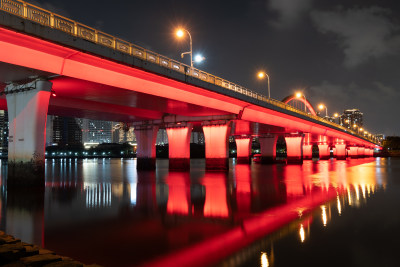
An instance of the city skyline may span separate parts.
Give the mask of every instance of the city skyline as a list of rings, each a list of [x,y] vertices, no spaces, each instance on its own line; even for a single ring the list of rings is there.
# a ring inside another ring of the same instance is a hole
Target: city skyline
[[[91,3],[80,3],[72,1],[68,2],[54,1],[50,4],[45,1],[34,1],[33,3],[54,11],[172,58],[188,64],[187,58],[180,59],[180,54],[188,49],[188,43],[184,40],[177,40],[174,35],[174,30],[179,26],[187,27],[193,35],[193,53],[200,52],[206,57],[206,61],[197,67],[266,95],[267,86],[265,81],[257,81],[256,72],[261,69],[269,73],[271,80],[271,97],[279,100],[295,91],[301,89],[314,106],[323,101],[332,113],[347,109],[358,108],[366,115],[365,126],[369,132],[396,135],[400,134],[399,126],[392,123],[389,116],[382,116],[386,113],[394,114],[400,111],[395,102],[399,95],[395,88],[399,85],[396,75],[399,53],[396,45],[398,41],[398,21],[394,20],[399,11],[399,7],[391,1],[332,1],[323,3],[309,0],[295,1],[272,1],[250,1],[243,3],[229,3],[222,1],[212,4],[211,10],[206,3],[193,9],[188,2],[181,1],[165,1],[158,3],[124,3],[116,1],[114,7],[126,7],[115,16],[108,5],[96,2],[96,12],[88,12],[92,7]],[[135,16],[129,16],[127,12],[133,12],[139,8],[144,12],[137,12]]]

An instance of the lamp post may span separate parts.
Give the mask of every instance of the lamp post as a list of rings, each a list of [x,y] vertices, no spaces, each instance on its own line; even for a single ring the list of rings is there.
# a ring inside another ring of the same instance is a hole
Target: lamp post
[[[182,53],[181,52],[181,57],[183,58],[185,54],[190,54],[190,61],[192,69],[193,67],[193,61],[192,44],[192,39],[191,35],[189,31],[185,29],[179,29],[176,31],[176,35],[180,38],[183,37],[185,31],[188,34],[190,42],[190,51]]]
[[[325,108],[326,112],[326,117],[328,117],[327,107],[323,104],[321,104],[317,107],[321,110]]]
[[[333,115],[335,119],[339,117],[339,114],[338,113],[334,113]],[[339,121],[338,122],[339,124]]]
[[[307,108],[306,103],[307,102],[306,98],[304,94],[300,92],[298,92],[295,94],[296,98],[299,98],[304,97],[305,102],[304,103],[304,111],[307,112]]]
[[[267,77],[268,87],[268,98],[270,98],[270,80],[269,75],[265,72],[263,71],[259,71],[257,75],[259,79],[264,79],[262,78]]]

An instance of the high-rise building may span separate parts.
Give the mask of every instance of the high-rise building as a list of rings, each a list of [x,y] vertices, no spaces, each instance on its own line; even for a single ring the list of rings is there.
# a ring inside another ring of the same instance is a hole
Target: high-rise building
[[[88,127],[83,129],[85,133],[85,136],[84,143],[99,143],[97,144],[106,143],[111,143],[112,141],[112,122],[108,121],[93,120],[89,120],[83,119],[83,123],[84,127]]]
[[[8,148],[8,135],[9,131],[8,118],[8,112],[4,110],[0,110],[0,154],[3,156],[7,154]]]
[[[75,118],[68,117],[52,116],[49,123],[52,127],[50,135],[52,138],[51,143],[63,147],[70,146],[68,147],[75,146],[80,146],[82,143],[82,130],[79,124]]]
[[[361,113],[359,109],[347,109],[349,110],[345,110],[341,116],[340,114],[339,121],[340,125],[342,125],[348,128],[354,128],[354,124],[355,125],[358,127],[362,127],[363,125],[363,113]]]

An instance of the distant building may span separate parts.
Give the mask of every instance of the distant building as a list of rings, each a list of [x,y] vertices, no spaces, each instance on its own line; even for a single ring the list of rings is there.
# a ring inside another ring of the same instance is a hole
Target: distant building
[[[357,125],[357,127],[362,127],[363,125],[363,113],[361,113],[359,109],[347,109],[349,110],[345,110],[341,116],[340,114],[339,120],[339,124],[348,128],[354,128],[354,125]]]
[[[8,116],[8,112],[4,110],[0,110],[0,151],[1,155],[3,155],[7,154],[8,148],[8,137],[9,133]]]
[[[136,137],[134,133],[134,128],[129,125],[128,123],[118,122],[112,122],[112,142],[115,143],[127,143],[125,142],[131,143],[135,143],[136,141]]]
[[[87,132],[85,143],[111,143],[112,141],[112,122],[108,121],[90,120],[88,120],[87,125],[86,134]]]
[[[56,144],[59,146],[63,147],[70,146],[68,147],[75,146],[80,146],[82,143],[82,130],[80,125],[75,118],[67,117],[54,116],[50,116],[48,123],[51,128],[47,128],[47,134],[51,139],[51,141],[46,138],[52,145]]]

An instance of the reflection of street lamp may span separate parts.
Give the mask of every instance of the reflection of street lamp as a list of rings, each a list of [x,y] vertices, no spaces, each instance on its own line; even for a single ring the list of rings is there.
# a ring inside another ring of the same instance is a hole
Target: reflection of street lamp
[[[326,112],[326,117],[328,117],[327,107],[323,104],[321,104],[318,106],[319,110],[321,110],[325,108]]]
[[[307,109],[306,104],[307,101],[306,98],[304,94],[300,92],[296,92],[296,95],[295,93],[296,98],[299,98],[304,97],[305,102],[304,105],[304,111],[306,112],[307,111],[306,107]]]
[[[267,77],[268,87],[268,98],[270,98],[270,80],[269,76],[266,72],[260,71],[257,75],[259,79],[264,79],[262,78]]]

